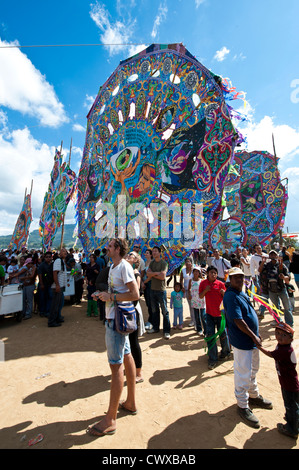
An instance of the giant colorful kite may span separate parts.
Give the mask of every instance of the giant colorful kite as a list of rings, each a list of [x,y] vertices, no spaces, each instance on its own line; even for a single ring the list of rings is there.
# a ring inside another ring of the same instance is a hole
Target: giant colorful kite
[[[239,151],[235,153],[234,160],[224,187],[224,204],[219,218],[214,224],[207,235],[211,247],[220,246],[224,249],[234,250],[239,246],[253,246],[256,242],[265,245],[283,228],[287,204],[287,185],[281,180],[276,157],[265,151]]]
[[[10,243],[8,248],[10,249],[19,251],[22,247],[26,247],[29,235],[29,231],[32,220],[31,198],[32,192],[32,185],[31,190],[27,195],[27,189],[25,190],[25,194],[22,209],[18,217]]]
[[[42,238],[42,246],[43,250],[47,250],[51,249],[56,233],[62,222],[69,202],[72,197],[75,190],[77,181],[76,174],[71,170],[69,165],[67,162],[63,162],[63,156],[60,151],[56,150],[54,158],[54,165],[50,177],[50,181],[46,195],[45,193],[42,212],[40,218],[40,224],[39,231]]]
[[[230,95],[230,87],[196,60],[182,44],[161,45],[153,44],[142,52],[122,62],[101,88],[88,116],[86,139],[78,180],[78,199],[77,203],[78,233],[85,252],[89,253],[96,248],[102,248],[112,236],[125,236],[133,243],[138,241],[144,250],[155,245],[165,245],[165,255],[170,271],[179,266],[192,249],[198,247],[200,235],[211,226],[221,210],[221,199],[223,187],[233,155],[233,149],[240,136],[232,125],[230,113],[224,95]],[[170,226],[163,225],[171,208]],[[201,218],[199,208],[202,203],[204,210]]]

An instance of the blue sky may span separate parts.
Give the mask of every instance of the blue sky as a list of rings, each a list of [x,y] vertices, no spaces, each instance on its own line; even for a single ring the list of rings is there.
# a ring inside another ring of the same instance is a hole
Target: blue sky
[[[290,232],[299,231],[299,184],[299,65],[298,0],[253,0],[249,1],[222,0],[106,0],[102,2],[79,0],[55,0],[39,2],[35,0],[16,0],[11,3],[2,1],[0,12],[0,187],[0,235],[11,234],[23,202],[25,187],[29,189],[33,178],[32,206],[34,211],[31,229],[37,229],[44,195],[47,189],[55,150],[63,143],[63,153],[67,159],[72,138],[71,167],[78,174],[85,141],[86,117],[99,89],[121,61],[152,43],[165,43],[182,42],[197,59],[216,74],[229,78],[237,89],[246,93],[246,109],[240,100],[233,102],[234,109],[247,113],[248,121],[238,128],[247,137],[247,150],[267,150],[273,153],[272,138],[273,132],[281,176],[289,178],[289,201],[285,226]],[[71,202],[65,221],[73,224],[74,210]],[[63,47],[2,47],[3,46],[55,46],[70,45]]]

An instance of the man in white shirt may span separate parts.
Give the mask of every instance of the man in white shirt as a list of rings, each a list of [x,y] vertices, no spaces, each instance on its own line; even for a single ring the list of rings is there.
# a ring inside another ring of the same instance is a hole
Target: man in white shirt
[[[51,287],[53,292],[51,304],[50,311],[48,319],[48,327],[56,327],[61,326],[61,322],[60,313],[63,302],[65,288],[67,284],[67,272],[66,263],[67,251],[64,247],[60,251],[60,256],[54,261],[53,268],[53,279],[54,281]]]
[[[215,267],[218,271],[218,275],[217,279],[221,281],[221,282],[225,282],[225,279],[228,273],[228,271],[231,267],[231,265],[229,261],[219,255],[219,250],[215,248],[214,253],[214,257],[212,260],[211,265]]]
[[[128,249],[127,241],[118,237],[109,242],[107,250],[107,255],[112,259],[112,264],[109,271],[108,286],[108,292],[101,292],[97,295],[102,301],[106,302],[106,333],[105,337],[109,364],[112,372],[109,407],[107,412],[102,420],[91,425],[87,430],[88,434],[94,436],[101,436],[114,434],[116,430],[116,418],[119,405],[123,411],[133,414],[137,414],[135,395],[136,373],[135,363],[131,353],[128,335],[123,335],[117,332],[114,328],[115,311],[114,306],[114,301],[121,302],[139,300],[139,291],[132,266],[124,259]],[[127,388],[127,396],[126,400],[120,403],[120,399],[123,388],[124,380],[124,367],[125,365]]]
[[[258,283],[259,279],[259,266],[262,260],[262,256],[264,256],[261,246],[257,243],[254,247],[254,253],[251,257],[250,262],[250,269],[252,278]]]
[[[245,277],[251,278],[252,276],[250,266],[251,257],[248,253],[247,249],[246,248],[242,248],[242,253],[240,257],[240,261],[242,265],[242,269],[244,273]]]

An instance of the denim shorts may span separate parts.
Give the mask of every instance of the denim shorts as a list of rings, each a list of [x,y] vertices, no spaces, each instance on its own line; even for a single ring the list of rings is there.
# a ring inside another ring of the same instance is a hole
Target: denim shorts
[[[106,328],[106,332],[105,337],[107,351],[108,359],[109,364],[122,364],[124,359],[124,355],[131,353],[130,344],[128,335],[123,335],[117,332],[114,328],[114,320],[106,320],[105,324]]]

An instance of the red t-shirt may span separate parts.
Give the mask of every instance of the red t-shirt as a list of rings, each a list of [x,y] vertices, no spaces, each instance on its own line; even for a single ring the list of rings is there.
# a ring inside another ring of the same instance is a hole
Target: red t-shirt
[[[206,312],[210,315],[216,317],[221,316],[220,307],[223,297],[220,292],[221,289],[226,290],[224,282],[217,280],[210,282],[207,278],[200,283],[199,289],[199,293],[203,292],[208,285],[211,285],[211,290],[207,292],[205,296],[206,306]]]

